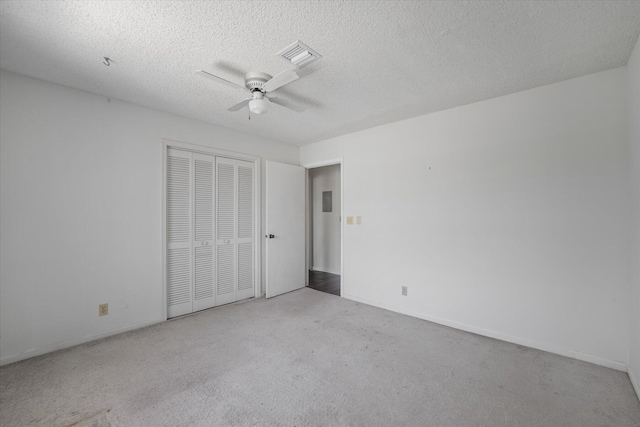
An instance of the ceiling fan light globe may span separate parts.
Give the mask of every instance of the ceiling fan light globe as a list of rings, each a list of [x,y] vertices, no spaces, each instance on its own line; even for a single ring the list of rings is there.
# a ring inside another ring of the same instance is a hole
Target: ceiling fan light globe
[[[254,99],[249,102],[249,108],[252,114],[262,114],[267,112],[269,108],[269,103],[270,102],[263,98],[259,98],[261,99]]]

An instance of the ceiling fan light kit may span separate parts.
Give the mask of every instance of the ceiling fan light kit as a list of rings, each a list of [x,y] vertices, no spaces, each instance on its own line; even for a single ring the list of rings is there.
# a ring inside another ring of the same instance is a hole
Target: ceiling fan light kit
[[[249,109],[251,113],[256,114],[261,114],[265,113],[269,110],[270,104],[267,98],[265,98],[263,94],[259,92],[255,92],[253,99],[249,101]]]

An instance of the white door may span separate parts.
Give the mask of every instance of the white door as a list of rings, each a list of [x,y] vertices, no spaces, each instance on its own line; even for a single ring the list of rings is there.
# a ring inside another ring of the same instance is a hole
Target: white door
[[[169,149],[167,159],[167,289],[168,317],[173,317],[193,312],[192,299],[192,264],[193,260],[192,251],[192,182],[193,178],[192,153],[178,150]]]
[[[216,200],[217,212],[216,231],[217,235],[216,244],[217,277],[216,294],[216,305],[225,304],[254,296],[254,254],[255,250],[254,233],[254,201],[255,197],[254,188],[254,164],[250,162],[217,157],[217,192]]]
[[[255,210],[254,203],[255,198],[254,185],[255,180],[254,173],[254,164],[251,162],[237,160],[237,258],[237,301],[255,296],[255,282],[254,255],[255,251],[254,230],[255,219],[254,214]]]
[[[167,163],[167,274],[168,300],[168,317],[174,317],[215,306],[214,283],[213,235],[214,231],[214,185],[215,157],[181,150],[169,149]]]
[[[216,249],[217,271],[216,297],[218,305],[236,302],[237,264],[237,259],[235,255],[237,248],[236,235],[237,231],[237,178],[236,160],[217,157],[217,195],[216,200],[217,212]]]
[[[167,288],[168,318],[174,317],[255,296],[255,182],[254,163],[169,148],[167,155]]]
[[[270,161],[266,161],[266,265],[266,298],[272,297],[301,288],[305,286],[305,168]]]
[[[209,155],[193,153],[194,165],[194,180],[193,193],[194,205],[193,209],[194,235],[193,243],[194,247],[194,290],[193,311],[197,311],[212,307],[216,305],[214,290],[214,197],[215,167],[216,157]]]

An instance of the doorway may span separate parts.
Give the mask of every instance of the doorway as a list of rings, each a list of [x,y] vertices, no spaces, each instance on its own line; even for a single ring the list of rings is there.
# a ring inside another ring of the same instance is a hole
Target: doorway
[[[342,205],[341,164],[334,164],[308,169],[308,196],[307,200],[308,206],[308,283],[309,287],[324,292],[340,296],[342,292],[342,279],[341,275],[342,267]]]

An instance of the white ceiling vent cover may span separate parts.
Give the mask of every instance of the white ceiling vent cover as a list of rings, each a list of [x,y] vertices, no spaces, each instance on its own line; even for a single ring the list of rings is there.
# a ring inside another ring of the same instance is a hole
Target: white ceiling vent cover
[[[303,43],[298,40],[277,53],[276,56],[279,56],[290,62],[297,67],[301,68],[321,58],[323,56]]]

